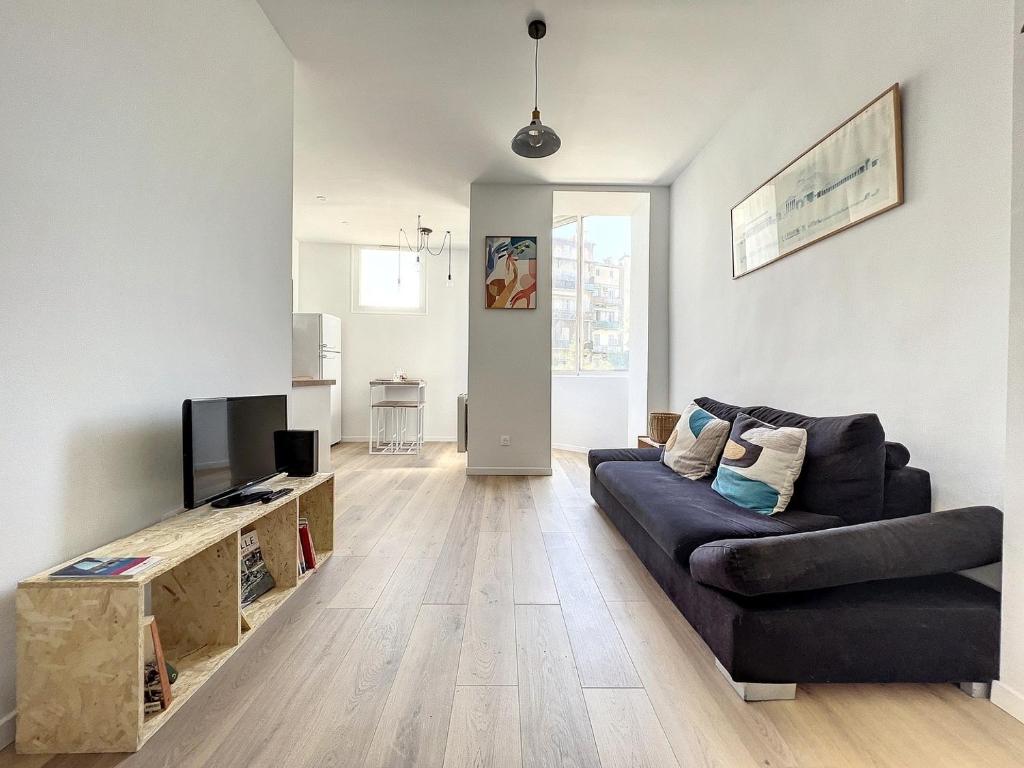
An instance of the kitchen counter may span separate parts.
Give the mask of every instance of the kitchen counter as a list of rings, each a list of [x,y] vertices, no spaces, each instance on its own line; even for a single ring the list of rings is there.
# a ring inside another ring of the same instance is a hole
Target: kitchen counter
[[[331,400],[332,386],[336,381],[332,379],[293,379],[293,389],[288,398],[289,415],[288,419],[289,429],[318,430],[318,471],[331,472],[330,450],[331,446]]]

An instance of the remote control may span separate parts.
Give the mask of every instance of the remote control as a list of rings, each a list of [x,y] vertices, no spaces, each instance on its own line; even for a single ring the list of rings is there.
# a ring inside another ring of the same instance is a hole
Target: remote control
[[[261,499],[261,503],[267,504],[292,492],[294,488],[282,488],[273,492]]]

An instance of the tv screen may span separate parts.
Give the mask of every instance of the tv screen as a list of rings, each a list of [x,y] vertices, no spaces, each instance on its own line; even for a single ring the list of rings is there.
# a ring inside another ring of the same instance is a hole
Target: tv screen
[[[183,444],[184,506],[191,509],[277,474],[274,446],[274,432],[287,429],[287,400],[285,395],[185,400],[183,404]]]

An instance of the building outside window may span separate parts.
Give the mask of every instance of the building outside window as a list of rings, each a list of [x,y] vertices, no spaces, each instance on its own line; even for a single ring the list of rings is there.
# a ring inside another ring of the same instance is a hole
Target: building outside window
[[[553,228],[552,337],[552,369],[554,373],[571,375],[624,372],[629,368],[629,291],[631,248],[631,222],[629,216],[576,216],[559,219]]]

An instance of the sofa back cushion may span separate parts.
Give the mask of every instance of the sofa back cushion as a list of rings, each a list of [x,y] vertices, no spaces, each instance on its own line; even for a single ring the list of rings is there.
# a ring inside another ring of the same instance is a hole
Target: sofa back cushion
[[[732,423],[740,412],[746,412],[742,406],[737,406],[721,402],[708,397],[700,397],[693,400],[697,405],[718,418]]]
[[[753,417],[775,426],[804,428],[807,432],[807,444],[802,471],[795,485],[790,507],[818,514],[839,516],[846,524],[866,522],[883,518],[886,452],[884,431],[876,414],[829,417],[811,417],[764,406],[743,410]]]

